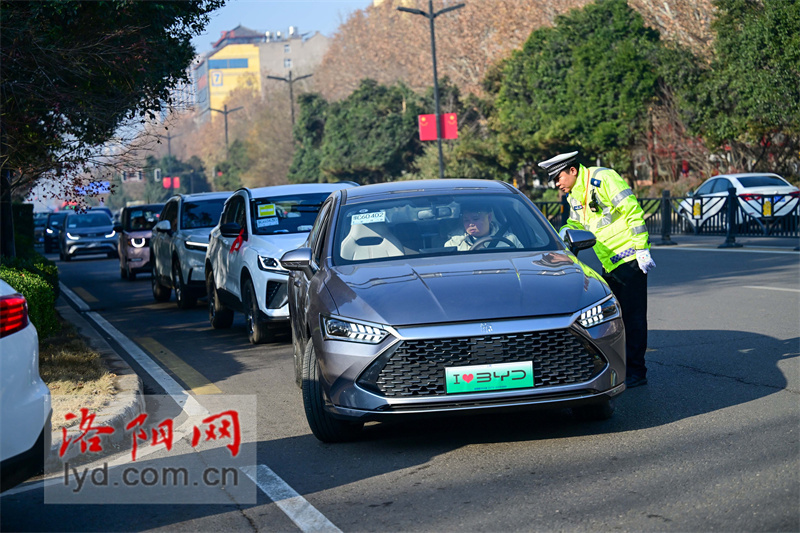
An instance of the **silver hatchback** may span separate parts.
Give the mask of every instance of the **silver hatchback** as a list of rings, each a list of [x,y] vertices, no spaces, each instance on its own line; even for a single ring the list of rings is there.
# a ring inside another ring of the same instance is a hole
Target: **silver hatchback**
[[[104,254],[111,258],[117,257],[117,234],[113,227],[112,219],[105,213],[100,211],[93,211],[85,213],[71,213],[66,218],[59,234],[59,246],[60,258],[64,261],[70,261],[74,256],[83,255]]]
[[[569,230],[566,245],[539,211],[523,194],[505,183],[482,180],[437,180],[386,183],[336,191],[324,204],[303,248],[284,254],[280,264],[292,272],[289,295],[296,378],[302,389],[307,420],[316,438],[331,442],[356,438],[365,421],[407,416],[535,407],[571,407],[580,418],[603,419],[613,415],[613,398],[625,389],[624,329],[617,300],[599,275],[576,258],[576,251],[593,246],[595,238],[590,232]]]

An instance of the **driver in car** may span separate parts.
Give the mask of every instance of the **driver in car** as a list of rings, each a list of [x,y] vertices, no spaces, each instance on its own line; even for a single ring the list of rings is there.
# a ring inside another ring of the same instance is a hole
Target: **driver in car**
[[[464,234],[454,236],[445,243],[444,247],[456,247],[458,251],[468,251],[474,249],[501,247],[511,247],[522,248],[523,246],[516,236],[509,232],[505,232],[502,236],[496,235],[500,228],[494,220],[491,208],[473,204],[462,205],[462,220],[465,232]]]

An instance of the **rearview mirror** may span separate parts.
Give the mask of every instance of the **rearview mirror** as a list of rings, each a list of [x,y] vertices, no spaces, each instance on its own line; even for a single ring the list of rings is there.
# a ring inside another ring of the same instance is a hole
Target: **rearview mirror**
[[[154,228],[157,232],[170,233],[171,231],[171,224],[169,220],[162,220],[157,223],[154,227]]]
[[[220,230],[221,235],[225,237],[238,237],[242,230],[241,226],[237,223],[233,222],[229,222],[221,225]]]
[[[310,248],[300,248],[285,253],[280,260],[281,266],[286,269],[292,271],[303,272],[309,277],[313,276],[312,263],[312,252]]]
[[[579,251],[593,247],[596,243],[596,237],[592,232],[584,230],[567,229],[565,233],[565,241],[572,253],[577,255]]]

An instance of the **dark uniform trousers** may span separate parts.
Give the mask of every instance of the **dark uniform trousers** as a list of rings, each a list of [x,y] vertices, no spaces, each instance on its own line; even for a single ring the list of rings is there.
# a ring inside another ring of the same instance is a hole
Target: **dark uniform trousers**
[[[609,273],[604,271],[603,276],[620,304],[626,336],[626,369],[627,377],[645,377],[647,370],[645,364],[645,354],[647,346],[647,275],[641,271],[636,260],[632,260],[619,266]]]

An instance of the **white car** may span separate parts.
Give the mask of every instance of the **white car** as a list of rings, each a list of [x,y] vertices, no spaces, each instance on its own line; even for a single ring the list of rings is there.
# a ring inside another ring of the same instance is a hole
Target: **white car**
[[[800,189],[792,185],[779,175],[768,173],[740,173],[736,174],[718,175],[707,180],[688,198],[679,203],[679,212],[693,226],[700,227],[707,221],[723,212],[729,188],[734,188],[739,199],[740,208],[737,214],[737,224],[742,224],[749,217],[755,219],[773,219],[792,213],[800,200]]]
[[[159,302],[168,301],[173,289],[179,309],[187,309],[195,306],[198,298],[205,295],[205,278],[204,265],[209,233],[219,220],[225,200],[230,196],[231,192],[217,192],[180,195],[172,196],[164,206],[159,218],[159,222],[154,226],[150,244],[150,255],[152,266],[151,282],[154,299]]]
[[[231,327],[234,311],[245,313],[250,343],[256,344],[265,342],[271,338],[271,326],[280,325],[288,327],[289,312],[287,294],[289,273],[277,262],[285,252],[300,247],[308,236],[323,202],[333,191],[357,185],[353,183],[331,183],[327,184],[299,184],[237,190],[226,202],[218,226],[213,229],[210,235],[205,267],[210,323],[216,329]]]
[[[41,472],[43,468],[46,454],[50,452],[51,440],[51,422],[52,412],[50,391],[39,375],[39,355],[38,334],[33,324],[29,322],[27,300],[4,281],[0,280],[0,491],[4,491]]]

